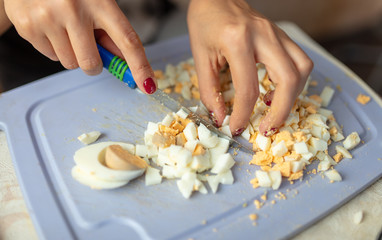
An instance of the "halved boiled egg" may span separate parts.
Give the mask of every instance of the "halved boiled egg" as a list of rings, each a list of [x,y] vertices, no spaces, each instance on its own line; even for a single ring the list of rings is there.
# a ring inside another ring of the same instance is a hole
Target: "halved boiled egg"
[[[145,171],[147,164],[144,160],[134,155],[135,151],[135,145],[119,142],[102,142],[96,144],[90,145],[77,150],[74,156],[74,160],[76,164],[72,171],[73,178],[82,183],[91,187],[100,189],[105,188],[116,188],[128,183],[129,181],[142,175]]]

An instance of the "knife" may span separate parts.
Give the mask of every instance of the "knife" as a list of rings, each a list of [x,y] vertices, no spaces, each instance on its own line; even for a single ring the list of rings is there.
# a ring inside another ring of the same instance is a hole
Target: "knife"
[[[216,134],[220,137],[225,139],[229,141],[232,146],[242,149],[245,152],[253,155],[255,151],[243,145],[238,141],[230,137],[222,132],[217,128],[210,122],[201,117],[197,114],[193,112],[188,108],[182,105],[160,89],[157,89],[155,93],[149,95],[173,112],[177,112],[181,109],[188,114],[188,118],[190,119],[198,125],[202,124],[206,126],[210,131]],[[130,69],[125,61],[111,53],[98,44],[97,43],[97,47],[101,57],[104,67],[111,73],[123,82],[127,84],[130,88],[135,89],[137,86],[135,82],[131,73]]]

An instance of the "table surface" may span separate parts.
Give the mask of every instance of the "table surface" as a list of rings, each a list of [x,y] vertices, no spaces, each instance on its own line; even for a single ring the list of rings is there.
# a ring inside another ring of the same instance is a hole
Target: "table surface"
[[[346,204],[335,211],[303,232],[293,238],[295,239],[323,239],[327,238],[336,239],[376,239],[382,230],[382,179],[379,180]],[[0,131],[0,239],[10,240],[19,239],[25,239],[26,235],[31,240],[38,238],[28,213],[15,173],[7,144],[5,133]],[[313,48],[326,54],[324,50],[314,42],[293,24],[287,23],[280,23],[280,26],[290,35],[294,38]],[[353,215],[361,209],[365,215],[360,225],[353,224]],[[336,64],[341,65],[341,64],[332,59]]]

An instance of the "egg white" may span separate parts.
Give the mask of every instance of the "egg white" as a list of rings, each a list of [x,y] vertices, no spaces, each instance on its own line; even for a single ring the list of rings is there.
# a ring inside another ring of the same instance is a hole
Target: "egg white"
[[[145,171],[145,169],[133,170],[117,170],[111,169],[105,166],[105,152],[107,147],[111,145],[119,145],[134,155],[135,149],[135,145],[119,142],[102,142],[83,147],[77,151],[74,156],[74,160],[76,164],[81,170],[84,174],[93,176],[100,180],[111,182],[127,182],[142,175]]]

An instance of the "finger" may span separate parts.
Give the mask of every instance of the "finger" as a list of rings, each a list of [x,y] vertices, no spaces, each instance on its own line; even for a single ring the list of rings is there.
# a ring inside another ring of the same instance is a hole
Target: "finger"
[[[46,36],[42,36],[40,37],[34,41],[31,41],[34,48],[38,50],[41,53],[53,61],[57,61],[59,60],[52,46],[52,45]]]
[[[292,60],[281,44],[276,45],[268,45],[268,48],[272,48],[273,53],[263,58],[268,72],[273,81],[276,85],[276,88],[274,92],[270,111],[263,120],[260,125],[260,132],[265,135],[269,136],[276,132],[278,128],[282,125],[287,118],[297,96],[300,88],[301,77]]]
[[[104,30],[100,29],[96,29],[94,32],[96,40],[99,44],[105,48],[113,54],[117,56],[123,57],[123,54],[110,37]]]
[[[78,65],[86,74],[91,75],[96,75],[102,72],[102,61],[98,52],[98,51],[94,35],[93,26],[85,24],[78,24],[70,24],[67,29],[70,41],[72,45]]]
[[[236,51],[231,55],[227,57],[227,61],[229,61],[235,92],[233,111],[231,115],[230,122],[230,128],[233,135],[239,135],[243,132],[247,125],[250,117],[252,113],[256,102],[259,95],[259,89],[257,76],[256,63],[254,58],[253,51]]]
[[[105,30],[120,50],[129,66],[137,86],[144,92],[150,94],[154,93],[157,89],[153,71],[148,61],[142,44],[137,34],[125,16],[121,11],[115,2],[107,6],[105,5],[101,15],[108,17],[99,18],[100,27]]]
[[[221,126],[224,119],[226,115],[226,109],[223,96],[222,96],[220,83],[218,69],[217,67],[213,67],[211,62],[207,56],[201,57],[197,54],[194,54],[195,60],[195,65],[198,76],[198,79],[200,95],[202,101],[210,113],[210,116],[217,127]]]
[[[304,87],[307,79],[309,76],[312,70],[314,65],[313,62],[301,48],[294,42],[281,30],[280,29],[281,41],[282,45],[283,45],[285,50],[288,54],[292,60],[300,76],[300,81],[298,87],[298,94],[300,94]]]
[[[68,69],[73,69],[78,68],[78,64],[70,41],[67,32],[63,29],[59,29],[59,30],[52,32],[48,33],[47,36],[52,45],[53,48],[58,58],[63,66]]]

